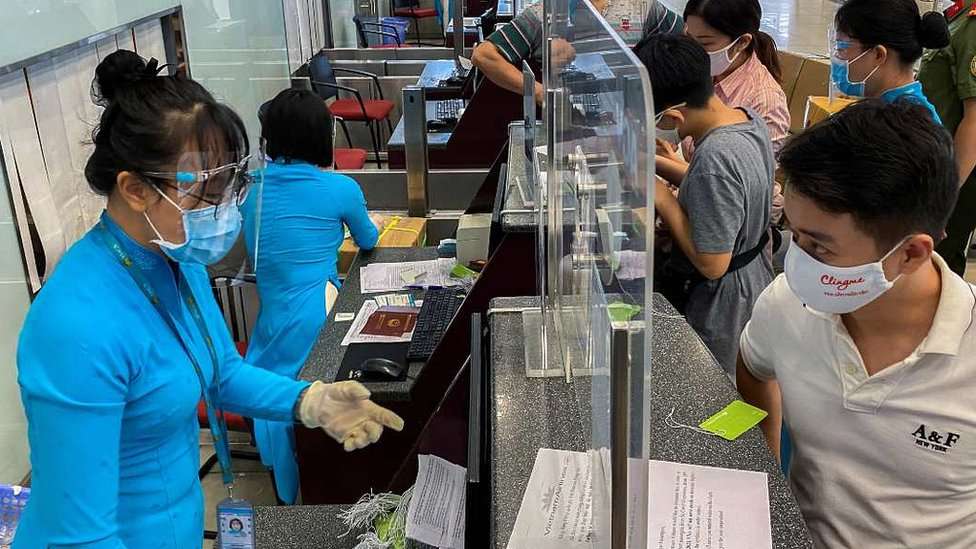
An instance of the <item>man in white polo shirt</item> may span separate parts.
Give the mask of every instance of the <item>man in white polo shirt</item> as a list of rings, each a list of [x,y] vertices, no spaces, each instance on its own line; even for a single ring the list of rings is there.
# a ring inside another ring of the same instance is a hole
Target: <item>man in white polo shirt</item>
[[[852,106],[794,138],[782,151],[779,160],[786,177],[785,211],[794,234],[782,274],[763,292],[741,337],[737,385],[746,400],[771,412],[763,428],[772,449],[778,454],[781,417],[788,423],[794,447],[789,480],[818,548],[876,548],[901,547],[943,549],[976,548],[976,292],[933,252],[958,194],[950,135],[916,104],[867,101]]]

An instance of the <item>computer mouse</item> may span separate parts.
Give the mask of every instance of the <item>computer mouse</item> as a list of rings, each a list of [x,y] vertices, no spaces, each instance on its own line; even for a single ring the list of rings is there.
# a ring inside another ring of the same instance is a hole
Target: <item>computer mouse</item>
[[[449,131],[454,127],[450,122],[446,120],[437,119],[427,120],[427,130],[430,132],[439,133]]]
[[[365,381],[393,381],[398,380],[403,371],[403,366],[393,361],[383,358],[371,358],[363,361],[359,368],[350,372],[350,379]]]

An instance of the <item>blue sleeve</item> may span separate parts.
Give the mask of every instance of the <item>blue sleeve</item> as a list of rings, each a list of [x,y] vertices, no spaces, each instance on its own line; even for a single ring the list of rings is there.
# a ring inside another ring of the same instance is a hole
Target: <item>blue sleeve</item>
[[[42,533],[45,540],[64,546],[99,549],[124,547],[119,535],[118,523],[120,435],[130,376],[125,357],[108,351],[105,338],[88,332],[83,326],[103,326],[91,318],[68,311],[54,311],[42,308],[25,323],[19,342],[17,360],[19,381],[27,419],[32,468],[31,525],[21,524],[26,535]]]
[[[203,314],[220,360],[220,407],[227,411],[248,417],[279,421],[292,421],[295,404],[301,392],[310,383],[295,380],[255,366],[245,363],[238,351],[215,299],[200,300]],[[203,268],[183,267],[185,273],[192,277],[194,294],[198,296],[212,295],[207,274]]]
[[[343,221],[349,228],[355,242],[361,250],[372,250],[378,242],[379,233],[375,225],[369,217],[365,198],[358,184],[353,180],[348,178],[347,194],[343,216]]]

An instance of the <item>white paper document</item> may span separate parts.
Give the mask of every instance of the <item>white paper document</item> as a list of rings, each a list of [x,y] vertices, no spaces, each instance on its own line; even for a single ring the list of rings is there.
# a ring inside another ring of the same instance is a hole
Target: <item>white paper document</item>
[[[456,260],[449,258],[441,258],[432,260],[397,263],[373,263],[360,268],[360,277],[361,293],[365,294],[398,291],[408,287],[454,286],[461,285],[461,279],[450,278],[450,273],[456,264]]]
[[[592,465],[595,460],[594,454],[542,448],[538,452],[507,548],[512,549],[590,549],[593,525],[592,511],[593,487]]]
[[[371,314],[377,310],[379,306],[374,300],[366,300],[361,307],[349,329],[344,336],[341,346],[347,346],[353,343],[391,343],[408,342],[412,339],[413,332],[406,333],[399,337],[384,336],[365,334],[361,333]]]
[[[649,498],[648,549],[768,549],[772,547],[767,477],[766,473],[726,469],[651,460],[649,476],[650,491]]]
[[[465,527],[466,469],[433,455],[418,455],[418,473],[408,511],[406,525],[406,537],[430,545],[443,549],[464,549]]]

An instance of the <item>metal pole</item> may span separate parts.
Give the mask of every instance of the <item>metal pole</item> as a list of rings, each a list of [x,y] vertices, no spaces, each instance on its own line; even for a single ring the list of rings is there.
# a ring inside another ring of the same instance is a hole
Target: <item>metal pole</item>
[[[611,387],[610,418],[611,426],[611,529],[610,536],[612,549],[626,549],[628,538],[628,505],[629,493],[628,472],[630,449],[630,400],[631,394],[629,348],[629,334],[627,328],[615,328],[612,330],[610,383]]]
[[[454,59],[456,69],[460,75],[462,69],[460,62],[460,58],[463,54],[464,50],[464,35],[463,12],[463,4],[464,0],[454,0],[453,5],[453,11],[452,15],[453,19]]]
[[[428,172],[426,114],[426,108],[423,88],[416,86],[407,86],[402,91],[402,101],[404,132],[404,140],[407,182],[408,213],[412,217],[425,217],[428,211]]]

